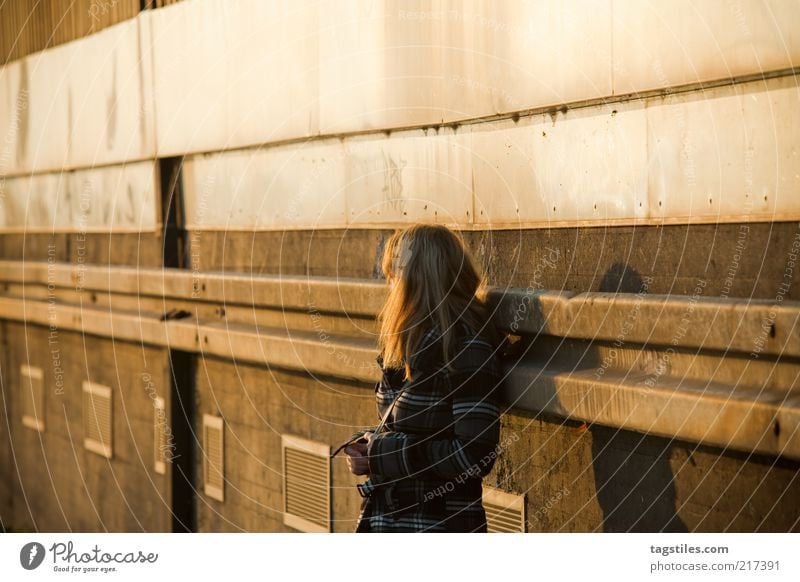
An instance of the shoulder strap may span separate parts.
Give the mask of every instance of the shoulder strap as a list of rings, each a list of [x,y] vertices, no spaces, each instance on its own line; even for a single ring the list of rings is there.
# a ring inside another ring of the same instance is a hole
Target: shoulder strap
[[[408,388],[408,384],[401,389],[395,397],[387,408],[379,423],[374,432],[375,434],[380,433],[383,429],[394,406],[401,395]]]

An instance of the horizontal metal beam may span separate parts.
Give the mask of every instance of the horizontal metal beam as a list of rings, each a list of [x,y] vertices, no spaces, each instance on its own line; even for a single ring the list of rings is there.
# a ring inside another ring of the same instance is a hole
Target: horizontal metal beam
[[[579,293],[513,288],[494,288],[490,293],[494,319],[502,329],[521,335],[545,334],[557,337],[658,345],[800,358],[800,302],[675,295]],[[347,315],[376,316],[385,298],[386,282],[341,278],[189,272],[175,269],[146,269],[126,267],[105,267],[38,262],[0,261],[0,282],[46,285],[106,293],[295,310],[310,310]]]
[[[720,447],[800,459],[800,393],[784,393],[773,391],[731,390],[730,386],[715,383],[663,377],[653,386],[647,385],[648,375],[609,370],[600,378],[591,370],[556,371],[519,363],[508,371],[504,388],[507,405],[524,409],[548,412],[561,417],[601,424],[658,436],[708,444]]]
[[[505,329],[520,335],[544,334],[559,337],[597,341],[619,341],[633,344],[666,346],[790,357],[800,357],[800,302],[675,295],[553,292],[545,290],[506,289],[494,291],[491,295],[497,322]]]
[[[0,282],[48,286],[102,293],[134,295],[215,303],[300,310],[314,309],[318,311],[374,316],[379,310],[384,298],[386,283],[356,279],[270,275],[249,275],[238,273],[193,272],[179,269],[146,269],[131,267],[107,267],[26,261],[0,261]]]
[[[366,382],[376,382],[380,377],[373,343],[356,338],[327,335],[323,338],[308,332],[300,332],[277,328],[266,328],[190,319],[174,320],[160,320],[160,314],[134,311],[111,310],[0,297],[0,320],[21,322],[112,339],[164,347],[233,360],[307,372]]]
[[[496,322],[507,332],[526,338],[527,351],[517,362],[506,362],[505,405],[686,441],[800,459],[800,324],[800,302],[770,302],[708,297],[590,293],[575,294],[531,289],[492,289],[490,296]],[[139,297],[161,298],[165,312],[176,305],[211,304],[248,306],[261,313],[278,310],[319,311],[346,322],[350,316],[375,317],[386,295],[385,282],[348,279],[231,274],[4,261],[0,263],[0,283],[4,283],[5,296],[0,296],[0,319],[187,351],[232,360],[372,383],[379,378],[374,337],[368,334],[322,333],[315,329],[297,330],[272,318],[268,327],[230,319],[230,313],[212,320],[196,312],[183,319],[164,319],[152,306],[142,309]],[[92,304],[83,294],[109,294],[115,298],[113,305]],[[731,374],[718,373],[725,366]],[[736,380],[719,382],[722,376]]]

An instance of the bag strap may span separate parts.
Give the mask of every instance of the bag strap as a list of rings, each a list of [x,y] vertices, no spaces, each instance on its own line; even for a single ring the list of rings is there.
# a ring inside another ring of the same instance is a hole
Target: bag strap
[[[394,398],[387,408],[374,432],[374,434],[380,433],[384,427],[393,408],[399,398],[405,391],[408,388],[409,384],[405,384]]]
[[[382,431],[395,404],[401,395],[408,387],[406,384],[398,393],[387,408],[379,423],[376,428],[371,431],[367,431],[376,434]],[[338,446],[334,452],[330,454],[330,458],[334,457],[347,446],[355,442],[364,436],[359,435],[354,437]]]

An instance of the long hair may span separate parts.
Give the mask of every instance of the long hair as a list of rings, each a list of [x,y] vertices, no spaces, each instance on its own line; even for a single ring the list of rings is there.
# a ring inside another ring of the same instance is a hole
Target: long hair
[[[385,367],[405,368],[405,379],[411,379],[410,355],[415,353],[424,337],[433,327],[437,327],[442,341],[442,356],[450,370],[458,348],[458,337],[461,324],[466,324],[471,331],[482,335],[497,347],[498,335],[487,313],[487,286],[485,278],[480,274],[460,235],[441,225],[417,224],[396,232],[386,242],[381,264],[383,273],[390,282],[390,289],[385,303],[378,317],[380,331],[379,342]]]

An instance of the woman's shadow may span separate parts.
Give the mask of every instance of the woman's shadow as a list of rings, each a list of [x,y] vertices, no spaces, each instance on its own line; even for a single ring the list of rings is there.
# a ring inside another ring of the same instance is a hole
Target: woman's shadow
[[[670,463],[673,444],[670,439],[645,435],[611,427],[591,425],[589,429],[592,435],[592,458],[597,499],[603,512],[603,532],[688,532],[687,527],[676,513],[676,490]],[[598,291],[608,293],[635,293],[646,292],[647,288],[638,272],[627,265],[616,262],[603,276]]]

